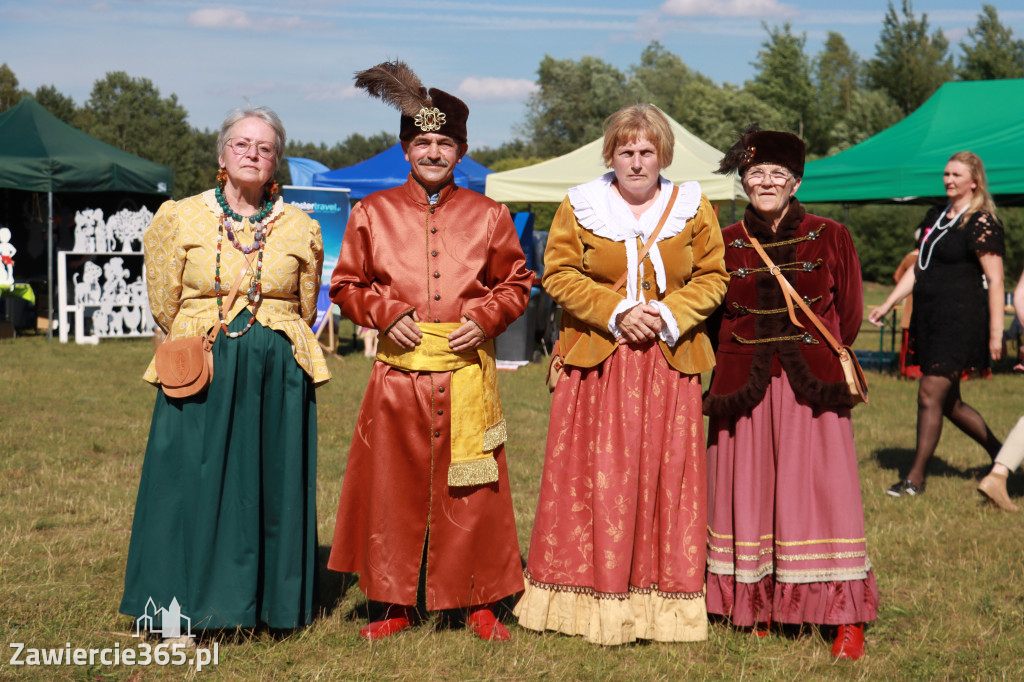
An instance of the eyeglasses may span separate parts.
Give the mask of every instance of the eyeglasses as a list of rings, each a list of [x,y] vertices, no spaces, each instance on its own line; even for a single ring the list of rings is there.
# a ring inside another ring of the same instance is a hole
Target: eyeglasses
[[[755,168],[747,172],[745,177],[747,181],[753,184],[762,184],[766,178],[769,178],[772,184],[779,185],[783,185],[790,180],[793,176],[790,172],[780,169],[776,169],[766,173],[763,169]]]
[[[276,147],[270,143],[255,141],[251,141],[244,138],[230,138],[227,142],[226,146],[235,154],[241,156],[248,154],[251,148],[255,146],[260,157],[267,159],[273,159],[276,154]]]

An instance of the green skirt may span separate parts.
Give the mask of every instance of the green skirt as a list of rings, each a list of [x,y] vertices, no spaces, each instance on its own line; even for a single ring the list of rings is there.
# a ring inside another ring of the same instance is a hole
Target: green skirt
[[[173,400],[158,392],[137,499],[120,612],[160,627],[162,611],[177,600],[182,616],[190,618],[192,631],[222,628],[251,628],[262,622],[272,628],[294,628],[310,624],[317,598],[316,471],[317,433],[315,391],[308,377],[294,360],[289,338],[256,323],[246,334],[234,340],[221,333],[214,345],[214,379],[204,396]],[[243,311],[228,326],[233,331],[243,328],[250,316]]]

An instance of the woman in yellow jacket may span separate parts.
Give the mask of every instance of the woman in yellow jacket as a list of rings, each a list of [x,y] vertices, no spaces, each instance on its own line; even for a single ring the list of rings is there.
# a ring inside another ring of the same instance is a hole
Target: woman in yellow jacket
[[[183,200],[165,202],[144,234],[147,287],[155,321],[172,339],[205,334],[213,327],[222,326],[213,347],[214,377],[205,393],[181,399],[157,393],[134,517],[121,612],[159,627],[164,636],[178,624],[160,622],[166,613],[189,617],[192,635],[207,629],[251,628],[261,623],[284,630],[310,624],[316,601],[316,387],[331,377],[310,325],[315,319],[324,249],[319,224],[278,196],[273,176],[285,144],[284,128],[274,112],[261,108],[232,113],[224,122],[216,143],[221,170],[216,188]],[[235,304],[226,312],[228,292],[242,269],[245,273]],[[143,378],[159,386],[161,379],[153,362]]]
[[[707,639],[707,621],[703,591],[706,535],[705,437],[702,423],[700,373],[713,368],[714,356],[703,322],[722,301],[727,283],[721,234],[715,212],[695,181],[675,187],[659,173],[672,162],[674,138],[665,116],[651,105],[633,105],[616,112],[605,121],[604,160],[612,172],[569,190],[552,223],[545,255],[544,288],[563,309],[561,342],[566,364],[553,396],[542,486],[525,574],[527,588],[515,611],[522,626],[537,630],[554,630],[602,644],[618,644],[636,640],[691,641]],[[663,223],[646,256],[641,251],[659,224]],[[614,286],[624,272],[625,285]]]

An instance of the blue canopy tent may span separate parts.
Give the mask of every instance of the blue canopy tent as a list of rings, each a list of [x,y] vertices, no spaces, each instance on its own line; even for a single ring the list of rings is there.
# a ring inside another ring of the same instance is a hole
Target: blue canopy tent
[[[400,144],[397,144],[369,159],[351,166],[313,175],[312,180],[312,187],[330,187],[347,188],[351,190],[350,198],[358,200],[373,192],[402,185],[407,179],[411,165],[406,161]],[[494,172],[465,155],[455,169],[455,184],[482,193],[485,189],[485,179],[487,175]]]
[[[317,161],[300,157],[284,157],[288,164],[291,177],[291,185],[295,186],[304,187],[312,186],[312,179],[315,174],[330,171],[329,167]]]

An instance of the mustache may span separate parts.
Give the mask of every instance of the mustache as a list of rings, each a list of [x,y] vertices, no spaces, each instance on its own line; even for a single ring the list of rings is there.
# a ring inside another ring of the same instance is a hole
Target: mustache
[[[423,166],[436,166],[446,168],[450,165],[448,161],[442,158],[433,160],[425,157],[420,159],[416,164]]]

